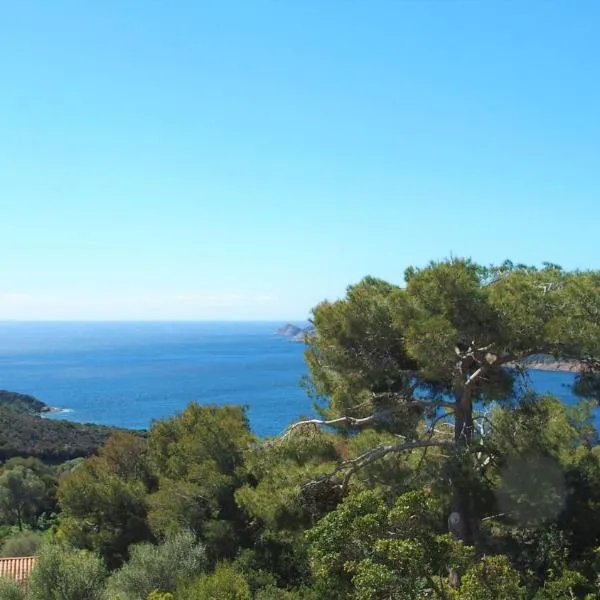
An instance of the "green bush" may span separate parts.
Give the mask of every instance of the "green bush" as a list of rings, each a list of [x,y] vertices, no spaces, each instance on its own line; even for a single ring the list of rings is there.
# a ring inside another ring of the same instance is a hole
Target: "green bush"
[[[520,583],[519,573],[511,567],[507,557],[503,555],[496,556],[484,556],[479,563],[467,571],[462,580],[457,600],[525,600],[526,592]]]
[[[49,543],[42,546],[38,554],[38,558],[29,578],[27,600],[104,600],[104,590],[106,571],[103,563],[98,556],[87,551],[80,551],[54,543]]]
[[[117,596],[122,600],[144,600],[154,592],[174,592],[178,583],[198,576],[204,569],[206,565],[206,557],[204,547],[197,542],[193,533],[185,531],[166,539],[162,544],[158,545],[143,543],[130,547],[130,560],[110,577],[108,585],[109,594]]]
[[[562,573],[560,577],[553,577],[544,582],[543,587],[539,589],[533,600],[569,600],[573,598],[591,598],[596,597],[591,594],[589,596],[584,593],[590,590],[591,586],[584,576],[579,573],[574,571],[567,570]]]
[[[13,580],[8,578],[0,577],[0,600],[24,600],[24,594],[23,589],[17,582]]]
[[[147,598],[147,600],[174,600],[174,598],[173,594],[169,593],[162,593],[157,591],[153,591]]]
[[[0,551],[0,556],[5,557],[20,557],[31,556],[36,554],[42,542],[42,538],[40,534],[32,531],[24,531],[6,539]]]
[[[251,600],[252,597],[249,585],[244,576],[227,563],[219,563],[213,573],[209,575],[204,575],[191,584],[185,587],[177,596],[178,600]]]
[[[258,591],[255,596],[255,600],[319,600],[323,597],[318,595],[318,592],[303,587],[292,590],[287,590],[272,586],[268,586]]]

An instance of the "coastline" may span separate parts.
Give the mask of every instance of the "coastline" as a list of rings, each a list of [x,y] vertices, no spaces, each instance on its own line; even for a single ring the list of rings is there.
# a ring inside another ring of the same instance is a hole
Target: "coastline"
[[[50,406],[46,405],[45,407],[40,410],[40,414],[44,415],[45,414],[52,414],[65,413],[69,412],[69,410],[63,408]]]
[[[581,366],[581,363],[574,361],[562,361],[552,360],[548,361],[542,360],[523,363],[524,362],[513,365],[516,367],[523,367],[529,370],[533,370],[557,372],[574,373],[578,372]]]

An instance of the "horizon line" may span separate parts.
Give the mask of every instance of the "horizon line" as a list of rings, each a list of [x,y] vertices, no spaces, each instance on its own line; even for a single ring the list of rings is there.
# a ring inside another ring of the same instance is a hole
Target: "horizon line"
[[[280,323],[284,322],[288,323],[292,323],[296,321],[305,322],[310,320],[308,316],[303,318],[262,319],[238,319],[234,318],[228,319],[179,319],[175,318],[155,319],[135,319],[125,318],[121,319],[117,318],[111,319],[11,319],[4,319],[0,318],[0,324],[41,323]]]

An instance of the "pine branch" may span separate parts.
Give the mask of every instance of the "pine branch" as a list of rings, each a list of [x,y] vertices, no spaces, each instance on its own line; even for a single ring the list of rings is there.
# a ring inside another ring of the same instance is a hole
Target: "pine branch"
[[[454,441],[442,440],[433,440],[432,438],[423,440],[378,446],[365,452],[357,457],[342,462],[331,472],[323,475],[309,482],[302,487],[303,490],[331,481],[340,473],[345,472],[344,476],[340,485],[342,495],[344,495],[351,477],[359,470],[392,453],[397,453],[416,449],[434,447],[450,447],[455,445]]]

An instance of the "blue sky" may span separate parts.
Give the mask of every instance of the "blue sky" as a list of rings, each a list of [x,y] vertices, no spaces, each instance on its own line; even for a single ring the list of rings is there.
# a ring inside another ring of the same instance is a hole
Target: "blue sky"
[[[0,319],[299,319],[318,301],[343,295],[345,287],[368,273],[400,283],[405,267],[457,254],[488,264],[508,258],[533,264],[548,260],[570,268],[600,268],[598,237],[600,197],[600,2],[425,1],[195,1],[108,0],[101,2],[25,0],[0,5]]]

